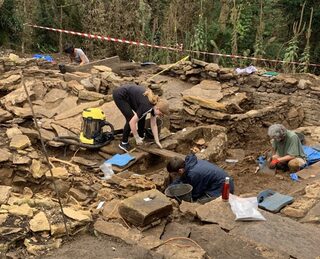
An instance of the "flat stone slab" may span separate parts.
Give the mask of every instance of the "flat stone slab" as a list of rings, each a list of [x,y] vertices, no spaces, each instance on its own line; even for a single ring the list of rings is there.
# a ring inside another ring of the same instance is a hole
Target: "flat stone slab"
[[[167,216],[171,213],[172,209],[172,204],[168,198],[162,193],[157,190],[144,191],[146,192],[139,193],[125,200],[120,204],[119,208],[119,212],[121,216],[129,222],[137,226],[142,227],[147,225],[163,217]]]
[[[320,202],[318,202],[307,214],[301,221],[301,222],[316,223],[320,223]]]
[[[11,191],[12,187],[8,186],[0,185],[0,205],[4,204],[8,201]]]
[[[306,179],[320,175],[320,162],[318,162],[298,172],[297,173],[298,176],[303,179]]]
[[[3,162],[8,161],[12,156],[12,154],[5,149],[0,149],[0,163]]]
[[[118,223],[113,223],[102,220],[97,220],[94,225],[94,229],[97,231],[106,235],[120,239],[126,243],[129,244],[137,244],[139,240],[143,239],[142,238],[142,235],[137,230],[133,229],[128,229]]]
[[[196,210],[197,215],[200,220],[204,222],[208,222],[217,224],[222,228],[228,230],[232,230],[239,222],[234,221],[236,217],[232,212],[230,204],[228,202],[224,202],[219,198],[212,201],[198,207]]]
[[[235,237],[229,234],[224,231],[217,225],[213,224],[201,226],[192,226],[190,238],[198,243],[207,253],[210,258],[232,258],[236,259],[241,258],[251,259],[264,258],[289,258],[289,255],[285,254],[279,253],[271,249],[259,249],[254,245],[244,241],[239,236]]]
[[[266,221],[256,222],[244,222],[233,229],[229,232],[231,235],[240,236],[245,240],[253,243],[257,245],[269,248],[286,253],[295,258],[315,258],[320,255],[320,228],[310,225],[299,223],[291,219],[265,212],[261,212],[266,219]]]

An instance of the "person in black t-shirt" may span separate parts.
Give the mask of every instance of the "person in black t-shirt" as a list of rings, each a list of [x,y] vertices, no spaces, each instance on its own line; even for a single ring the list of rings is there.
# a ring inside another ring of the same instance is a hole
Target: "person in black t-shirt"
[[[147,114],[151,114],[150,122],[153,135],[156,143],[158,147],[162,148],[159,139],[156,117],[169,114],[169,103],[164,99],[162,99],[155,95],[153,93],[150,89],[146,89],[145,87],[136,85],[126,85],[116,88],[113,92],[113,98],[117,106],[120,110],[126,119],[126,123],[124,127],[122,141],[119,146],[122,150],[126,151],[130,150],[130,146],[128,140],[131,131],[135,139],[137,145],[143,144],[144,135],[145,121]]]

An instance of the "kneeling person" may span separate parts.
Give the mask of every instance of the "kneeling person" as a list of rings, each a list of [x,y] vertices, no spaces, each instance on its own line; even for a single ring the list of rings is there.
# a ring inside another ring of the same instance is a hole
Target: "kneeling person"
[[[185,160],[175,157],[170,160],[167,165],[167,171],[172,175],[178,174],[179,177],[172,183],[172,185],[182,183],[189,184],[193,187],[192,194],[193,201],[196,201],[201,203],[205,203],[214,199],[221,196],[224,182],[225,182],[225,178],[230,176],[223,170],[216,165],[205,160],[198,160],[194,154],[189,154],[191,155],[186,156]],[[234,191],[234,184],[232,178],[230,178],[230,192],[233,193]]]
[[[271,169],[288,170],[292,173],[300,170],[306,163],[306,156],[303,150],[301,142],[298,136],[294,131],[288,130],[281,124],[275,124],[270,126],[268,130],[268,134],[272,141],[272,145],[274,150],[274,153],[270,161],[269,166]]]

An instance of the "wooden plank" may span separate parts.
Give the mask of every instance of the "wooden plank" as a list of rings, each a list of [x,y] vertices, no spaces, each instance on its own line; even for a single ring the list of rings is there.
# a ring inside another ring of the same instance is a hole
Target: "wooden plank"
[[[184,159],[185,159],[185,155],[169,150],[157,148],[152,147],[138,146],[137,148],[146,152],[163,157],[167,159],[173,158],[174,157],[178,157]]]
[[[67,72],[87,72],[92,68],[97,65],[104,65],[110,67],[113,71],[114,72],[118,72],[119,70],[120,64],[120,60],[118,56],[113,56],[115,57],[112,57],[96,61],[91,62],[87,64],[75,66],[73,65],[65,65],[66,71]]]
[[[320,162],[318,162],[306,168],[301,170],[298,172],[297,173],[298,176],[303,179],[307,179],[313,177],[317,177],[315,176],[320,175]]]

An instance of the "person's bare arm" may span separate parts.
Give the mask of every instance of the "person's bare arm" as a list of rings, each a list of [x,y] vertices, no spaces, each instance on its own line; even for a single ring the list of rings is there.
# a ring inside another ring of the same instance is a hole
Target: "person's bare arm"
[[[160,145],[159,136],[157,124],[157,121],[156,116],[151,116],[150,120],[150,124],[151,128],[155,141],[156,145],[157,144],[161,149],[162,147],[161,143]]]
[[[80,65],[86,64],[86,60],[88,60],[86,56],[84,54],[80,54],[80,58],[81,60]]]
[[[288,155],[285,156],[276,158],[278,159],[280,163],[284,163],[289,161],[295,158],[295,157]]]

